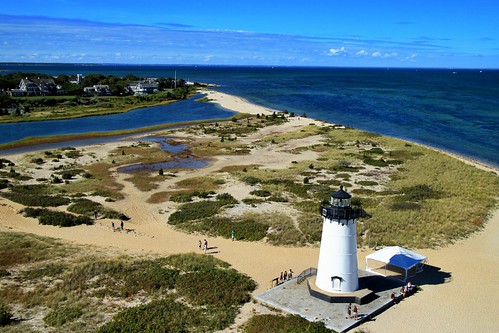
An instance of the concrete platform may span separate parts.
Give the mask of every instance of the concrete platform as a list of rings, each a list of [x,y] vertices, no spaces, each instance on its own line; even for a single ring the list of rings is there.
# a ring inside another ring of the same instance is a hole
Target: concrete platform
[[[391,292],[398,296],[402,282],[391,278],[386,278],[363,270],[359,270],[359,285],[363,294],[368,293],[372,295],[370,300],[361,305],[357,304],[359,311],[359,319],[347,318],[347,309],[348,303],[340,302],[330,301],[311,296],[309,285],[315,285],[315,276],[311,276],[307,278],[300,283],[294,278],[255,296],[256,299],[270,306],[292,314],[296,314],[310,321],[320,321],[324,323],[326,327],[337,332],[345,332],[359,325],[364,321],[369,320],[393,305],[393,301],[391,298]]]

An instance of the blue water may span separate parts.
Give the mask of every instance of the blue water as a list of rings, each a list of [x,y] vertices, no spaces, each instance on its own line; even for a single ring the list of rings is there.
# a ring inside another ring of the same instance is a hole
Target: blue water
[[[116,171],[124,173],[131,173],[139,171],[148,171],[146,172],[158,171],[161,169],[167,170],[176,169],[189,169],[202,168],[208,164],[208,160],[193,156],[188,153],[188,146],[183,144],[177,144],[173,145],[169,143],[169,139],[162,137],[147,137],[140,139],[142,140],[157,143],[159,144],[160,149],[167,151],[173,154],[173,160],[150,164],[142,164],[142,163],[119,167]],[[186,153],[182,155],[179,153]]]
[[[0,143],[5,143],[19,140],[26,137],[73,134],[77,134],[91,132],[106,132],[120,130],[127,130],[168,123],[174,123],[191,120],[199,120],[231,117],[235,113],[211,103],[195,102],[196,99],[202,97],[202,95],[198,95],[189,99],[166,105],[136,109],[125,113],[121,113],[99,116],[62,120],[0,124]]]
[[[123,76],[130,73],[141,77],[173,77],[176,72],[177,77],[199,82],[208,82],[220,85],[218,90],[243,97],[252,102],[279,110],[287,110],[300,115],[304,113],[309,117],[409,140],[463,155],[499,167],[499,70],[408,69],[324,68],[184,66],[62,65],[16,65],[0,64],[0,70],[6,70],[52,74],[101,73],[107,75]],[[212,107],[205,103],[198,103],[205,107]],[[0,125],[0,133],[5,132]]]

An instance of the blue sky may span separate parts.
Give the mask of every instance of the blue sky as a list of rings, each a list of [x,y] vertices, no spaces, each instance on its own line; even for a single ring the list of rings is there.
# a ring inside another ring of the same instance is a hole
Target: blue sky
[[[417,1],[317,0],[300,1],[288,0],[254,0],[246,1],[229,0],[149,1],[105,0],[23,0],[22,3],[3,4],[0,8],[0,62],[33,62],[163,64],[300,66],[412,67],[499,68],[499,0],[421,0]]]

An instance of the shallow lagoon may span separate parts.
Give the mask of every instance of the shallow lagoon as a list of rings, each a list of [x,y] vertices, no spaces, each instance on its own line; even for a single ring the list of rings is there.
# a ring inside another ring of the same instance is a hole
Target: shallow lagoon
[[[201,98],[201,93],[188,99],[165,105],[135,109],[129,112],[62,120],[13,123],[0,124],[0,144],[12,142],[28,137],[37,137],[61,135],[79,134],[93,132],[98,133],[142,128],[157,125],[189,121],[223,118],[228,118],[234,115],[235,112],[225,109],[213,103],[197,102],[196,99]]]
[[[161,137],[145,137],[140,140],[151,142],[158,143],[161,150],[167,151],[173,154],[173,160],[151,164],[134,164],[118,168],[117,171],[124,173],[131,173],[141,171],[145,171],[149,172],[162,170],[175,169],[189,169],[202,168],[208,164],[208,160],[195,157],[188,153],[188,146],[183,144],[169,144],[169,138]],[[179,153],[183,153],[184,151],[186,154],[179,155]]]

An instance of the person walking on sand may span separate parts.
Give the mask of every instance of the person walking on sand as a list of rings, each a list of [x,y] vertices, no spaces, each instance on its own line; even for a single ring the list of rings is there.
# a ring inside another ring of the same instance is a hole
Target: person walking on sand
[[[231,233],[231,238],[233,242],[235,239],[236,234],[234,230],[232,230]]]
[[[96,212],[95,210],[93,216],[94,216],[94,220],[97,220],[98,214],[97,210]]]
[[[199,250],[203,249],[202,248],[202,242],[200,239],[198,243]]]
[[[208,253],[207,252],[208,247],[208,243],[206,239],[204,239],[204,244],[203,246],[204,250],[204,254]]]
[[[112,227],[113,233],[115,230],[115,224],[116,223],[112,222]]]
[[[123,231],[124,231],[124,223],[122,219],[120,225],[120,230]]]

